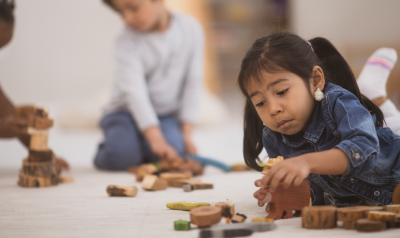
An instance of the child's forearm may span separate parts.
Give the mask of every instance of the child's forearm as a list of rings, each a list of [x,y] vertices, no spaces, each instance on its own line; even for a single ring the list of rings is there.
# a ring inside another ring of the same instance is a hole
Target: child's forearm
[[[182,130],[182,133],[185,138],[191,138],[192,133],[193,129],[193,124],[185,122],[183,122],[181,126]]]
[[[330,150],[319,152],[308,153],[300,156],[309,166],[311,174],[332,175],[341,175],[347,172],[348,164],[348,158],[346,154],[341,150],[336,148]]]
[[[144,130],[143,133],[145,137],[148,141],[150,144],[160,142],[165,142],[165,139],[161,130],[159,127],[160,126],[153,126]]]
[[[6,116],[14,115],[14,107],[10,101],[6,96],[0,86],[0,118],[2,118]]]

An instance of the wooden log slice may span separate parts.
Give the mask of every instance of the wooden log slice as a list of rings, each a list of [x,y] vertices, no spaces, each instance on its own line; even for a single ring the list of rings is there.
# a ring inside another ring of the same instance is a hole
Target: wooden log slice
[[[312,229],[328,229],[336,227],[336,221],[337,223],[336,217],[337,211],[336,213],[336,208],[331,206],[317,206],[307,207],[309,206],[302,208],[302,226],[303,228]]]
[[[400,184],[398,184],[395,189],[392,196],[392,204],[400,204]]]
[[[368,219],[372,221],[393,222],[397,221],[396,220],[396,213],[390,212],[374,211],[372,211],[368,213]]]
[[[359,219],[356,223],[357,231],[364,232],[371,232],[382,231],[386,230],[386,223],[379,221],[372,221],[368,219]]]
[[[53,121],[52,119],[37,117],[30,117],[28,121],[28,126],[37,129],[48,129],[52,127],[53,125]]]
[[[221,209],[221,216],[223,217],[232,218],[235,213],[235,204],[231,202],[219,202],[215,204],[216,207],[220,207]]]
[[[41,151],[45,151],[49,150],[48,145],[48,135],[46,134],[32,134],[30,139],[30,143],[29,148],[32,150]]]
[[[176,180],[172,181],[170,186],[172,187],[181,188],[185,185],[187,184],[198,183],[202,183],[200,179],[195,179],[191,178],[193,179],[186,179]]]
[[[57,162],[58,161],[53,159],[53,160],[46,162],[29,162],[28,159],[24,159],[23,162],[22,168],[21,170],[23,174],[34,176],[45,176],[58,175],[59,173],[59,167]]]
[[[219,223],[221,219],[221,208],[213,206],[204,206],[196,208],[190,210],[190,216],[191,222],[201,228],[206,227]]]
[[[349,230],[353,230],[357,228],[356,225],[357,225],[356,222],[351,221],[349,222],[343,222],[342,227],[344,229]]]
[[[45,176],[41,177],[28,175],[21,172],[20,171],[18,185],[24,187],[42,187],[53,186],[58,184],[58,177],[57,175]]]
[[[130,197],[134,197],[137,195],[138,189],[136,186],[123,186],[113,185],[109,185],[106,190],[107,194],[110,196]]]
[[[337,209],[337,219],[338,221],[349,222],[354,222],[358,220],[359,219],[367,218],[369,210],[367,206],[356,206],[352,207],[345,207]]]
[[[165,172],[167,173],[162,173],[160,174],[160,178],[164,179],[168,184],[170,186],[172,186],[173,182],[173,181],[185,179],[188,179],[192,177],[192,173],[189,171],[186,172],[176,173]]]
[[[154,175],[146,175],[143,180],[142,183],[142,188],[148,190],[156,191],[159,190],[163,190],[167,188],[168,187],[168,183],[164,180]]]
[[[400,203],[399,205],[397,204],[395,205],[388,205],[385,207],[385,211],[390,212],[396,213],[400,213]]]
[[[46,162],[51,161],[53,157],[53,153],[52,150],[48,149],[49,150],[36,151],[38,150],[29,150],[29,154],[28,159],[29,162]]]

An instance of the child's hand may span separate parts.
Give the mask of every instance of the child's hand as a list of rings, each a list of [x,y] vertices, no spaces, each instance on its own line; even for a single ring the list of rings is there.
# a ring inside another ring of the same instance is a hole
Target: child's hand
[[[307,178],[310,173],[310,167],[308,163],[304,160],[302,156],[298,156],[293,158],[287,159],[274,165],[264,177],[260,181],[261,184],[258,184],[262,187],[267,187],[269,184],[269,190],[273,193],[281,182],[284,188],[288,188],[291,186],[300,186],[304,179]]]
[[[190,155],[196,155],[197,153],[197,149],[193,142],[191,138],[184,138],[184,141],[186,149],[186,153]]]
[[[179,156],[175,149],[166,142],[164,141],[159,141],[150,143],[151,144],[151,148],[154,154],[158,155],[161,159],[172,160],[179,157]]]
[[[182,134],[186,149],[186,153],[194,155],[197,154],[197,150],[192,140],[193,125],[189,123],[183,122],[181,128],[182,126]]]
[[[11,116],[1,119],[0,124],[0,137],[5,138],[19,137],[21,136],[28,135],[27,130],[28,124],[27,120],[19,119],[16,118],[12,116]]]
[[[266,202],[263,200],[265,199],[269,188],[268,186],[263,186],[262,188],[261,186],[262,182],[262,179],[259,179],[254,182],[256,183],[254,183],[256,187],[261,187],[259,190],[258,190],[252,195],[258,200],[258,204],[261,208],[262,207],[264,206]]]

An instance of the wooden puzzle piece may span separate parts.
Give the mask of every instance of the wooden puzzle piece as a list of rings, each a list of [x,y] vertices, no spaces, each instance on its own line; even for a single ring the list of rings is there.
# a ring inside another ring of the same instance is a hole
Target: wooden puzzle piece
[[[216,207],[220,207],[221,209],[221,215],[222,217],[231,218],[234,216],[235,212],[235,204],[231,202],[219,202],[215,204]]]
[[[143,189],[155,191],[160,190],[164,190],[168,187],[168,183],[164,180],[154,175],[146,175],[143,180],[142,183],[142,187]]]
[[[106,191],[109,196],[129,197],[134,197],[136,196],[138,192],[138,188],[135,186],[127,186],[113,185],[109,185],[108,187],[107,185]]]
[[[302,210],[302,226],[303,228],[312,229],[325,229],[334,228],[336,227],[337,219],[337,210],[335,207],[331,206],[305,206]]]
[[[49,150],[42,150],[36,151],[38,150],[31,150],[30,148],[29,152],[28,161],[31,162],[46,162],[51,161],[53,157],[53,153],[52,150],[48,149]]]
[[[167,203],[166,206],[171,209],[178,210],[182,210],[189,211],[192,209],[203,206],[210,206],[210,203],[204,202],[191,202],[182,201],[178,202],[175,202]]]
[[[356,223],[356,227],[357,231],[364,232],[373,232],[382,231],[386,230],[386,223],[379,221],[372,221],[368,219],[358,219]]]
[[[231,222],[234,223],[241,223],[245,222],[245,221],[247,218],[247,216],[243,214],[237,213],[233,215],[231,219]]]
[[[53,121],[52,119],[37,117],[30,117],[28,121],[28,126],[37,129],[48,129],[52,127],[53,125]]]
[[[191,171],[187,171],[185,172],[174,172],[176,173],[168,172],[162,173],[160,174],[160,178],[165,179],[163,180],[167,181],[169,186],[172,186],[173,182],[173,181],[185,179],[188,179],[192,177],[192,175]]]
[[[188,221],[180,220],[176,220],[178,221],[174,221],[174,229],[177,230],[190,230],[190,222]]]
[[[208,227],[215,224],[219,223],[221,219],[221,208],[213,206],[204,206],[196,208],[190,210],[190,217],[191,223],[195,224],[196,225],[200,228],[204,227]]]

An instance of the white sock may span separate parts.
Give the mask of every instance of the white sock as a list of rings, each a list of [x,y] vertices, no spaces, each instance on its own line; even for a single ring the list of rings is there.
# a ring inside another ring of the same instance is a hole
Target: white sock
[[[379,108],[380,108],[383,114],[385,119],[391,117],[395,116],[399,114],[400,114],[399,110],[397,108],[393,103],[391,100],[387,99]]]
[[[391,48],[380,48],[373,53],[365,64],[357,81],[360,91],[364,95],[371,100],[381,97],[386,97],[386,85],[388,77],[397,60],[397,54],[395,50]]]

